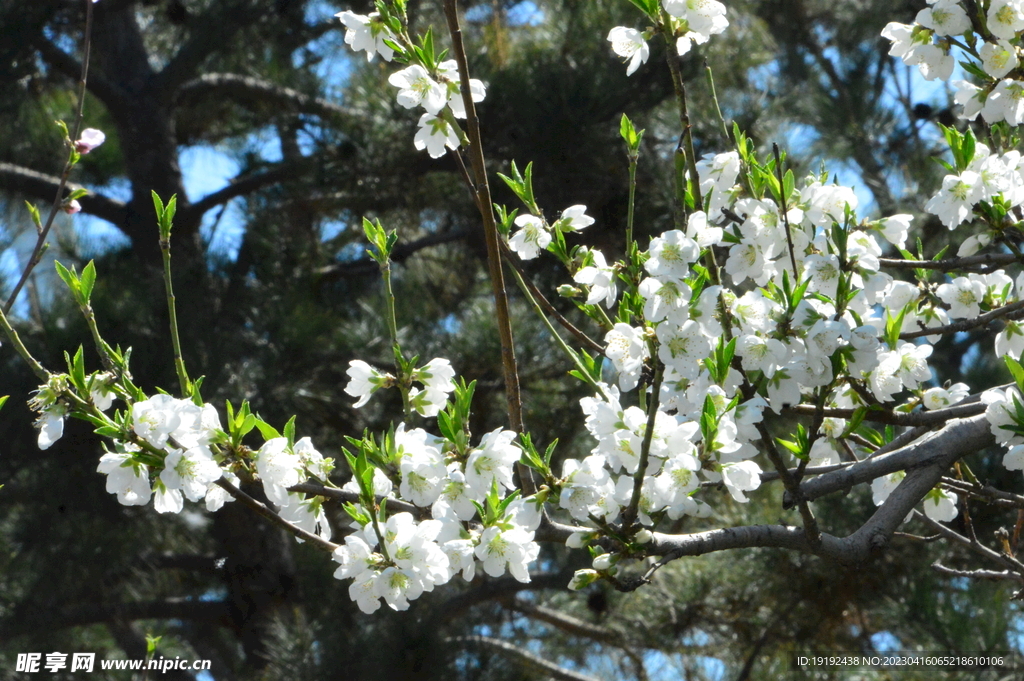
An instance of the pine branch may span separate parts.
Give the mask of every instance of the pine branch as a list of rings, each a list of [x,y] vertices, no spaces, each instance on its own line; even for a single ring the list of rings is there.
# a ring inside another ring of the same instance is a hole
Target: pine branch
[[[325,117],[352,120],[362,120],[363,116],[350,109],[318,97],[308,95],[297,90],[254,77],[228,73],[209,73],[184,83],[177,92],[176,104],[183,107],[194,106],[205,99],[214,98],[218,100],[228,99],[250,109],[271,109],[277,114],[281,108],[296,112],[314,114]]]
[[[493,649],[500,654],[529,668],[548,674],[553,678],[562,681],[600,681],[597,678],[563,668],[507,641],[486,636],[474,635],[472,636],[459,636],[446,639],[448,643],[473,644],[481,645]]]

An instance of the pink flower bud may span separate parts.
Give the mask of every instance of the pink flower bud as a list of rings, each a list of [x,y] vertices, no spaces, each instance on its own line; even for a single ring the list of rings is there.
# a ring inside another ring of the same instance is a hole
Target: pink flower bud
[[[82,131],[80,139],[74,143],[75,150],[82,154],[87,154],[92,150],[101,145],[105,140],[105,135],[102,131],[95,129],[89,128]]]
[[[67,202],[62,206],[62,210],[66,213],[70,215],[76,214],[81,211],[81,206],[77,200],[72,200]]]

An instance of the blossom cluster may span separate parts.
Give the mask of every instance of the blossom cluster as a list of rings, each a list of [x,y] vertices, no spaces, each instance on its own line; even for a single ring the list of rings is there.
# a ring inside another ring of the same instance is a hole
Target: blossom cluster
[[[418,122],[419,128],[414,138],[414,147],[419,150],[426,150],[433,159],[444,155],[447,149],[458,149],[461,143],[459,127],[449,116],[459,119],[466,119],[466,108],[460,87],[460,79],[457,62],[452,58],[438,63],[414,63],[390,76],[388,82],[397,89],[397,103],[407,109],[423,108],[424,112]],[[359,15],[350,11],[335,14],[346,27],[345,42],[356,52],[365,51],[369,61],[379,54],[387,61],[391,61],[397,48],[402,50],[400,37],[392,30],[377,12],[366,15]],[[474,103],[484,101],[487,87],[479,79],[469,79],[470,96]]]
[[[969,399],[965,383],[937,386],[928,362],[938,338],[989,312],[1002,316],[993,346],[1013,370],[1018,385],[981,394],[993,436],[1006,448],[1004,467],[1024,471],[1024,345],[1024,326],[1012,312],[1024,301],[1024,272],[1015,279],[999,268],[911,283],[882,271],[885,250],[904,251],[913,219],[907,213],[861,220],[854,191],[811,175],[799,181],[758,160],[737,133],[737,151],[705,154],[687,177],[691,201],[674,228],[634,244],[630,226],[625,261],[565,240],[595,223],[584,205],[572,205],[550,224],[534,201],[529,172],[505,179],[528,207],[520,216],[499,208],[508,249],[524,261],[552,253],[566,266],[573,281],[558,290],[604,327],[603,358],[587,366],[569,349],[581,377],[595,392],[579,402],[591,442],[588,456],[563,459],[560,478],[551,471],[551,450],[540,459],[528,437],[499,427],[474,440],[467,425],[473,386],[458,384],[450,361],[438,357],[419,367],[402,355],[391,309],[396,368],[392,374],[359,359],[350,362],[345,392],[362,408],[379,389],[399,388],[408,418],[435,418],[441,436],[403,422],[379,437],[348,438],[358,452],[343,451],[354,476],[334,493],[353,522],[333,554],[337,579],[350,579],[349,594],[363,612],[375,612],[383,602],[396,611],[459,574],[469,582],[478,572],[525,581],[540,551],[535,538],[547,500],[577,523],[566,544],[579,548],[602,535],[637,553],[663,519],[708,518],[719,489],[741,504],[762,483],[761,451],[777,454],[776,443],[811,468],[838,465],[872,442],[849,438],[861,422],[823,413],[866,414],[869,409],[943,410]],[[123,505],[153,505],[158,512],[182,512],[185,498],[217,511],[241,476],[259,481],[274,511],[304,536],[328,542],[333,534],[322,494],[295,491],[310,481],[330,487],[334,460],[321,454],[308,436],[295,440],[293,423],[281,435],[246,409],[225,428],[215,408],[198,400],[144,394],[112,370],[86,376],[77,356],[66,374],[51,375],[32,398],[42,450],[61,438],[66,417],[85,414],[115,445],[98,462],[108,490]],[[1024,0],[991,0],[981,23],[954,0],[931,0],[912,25],[890,23],[883,32],[895,55],[930,79],[952,78],[955,48],[976,60],[966,68],[984,83],[955,82],[964,119],[1014,125],[1024,122],[1024,89],[1017,45],[1024,26]],[[351,49],[408,65],[388,77],[401,107],[423,110],[413,144],[436,158],[464,142],[457,120],[467,117],[457,62],[433,55],[432,39],[413,45],[395,15],[339,13]],[[1018,223],[1024,201],[1024,161],[1018,151],[995,152],[966,133],[949,130],[954,165],[926,209],[950,229],[978,217],[992,228],[965,240],[958,255],[972,255],[992,244],[1004,218]],[[715,0],[638,0],[681,55],[727,28],[726,7]],[[792,440],[768,439],[764,410],[781,414],[801,405],[815,406],[814,433],[799,425]],[[628,60],[628,76],[648,59],[650,33],[617,26],[607,35],[615,53]],[[936,521],[951,521],[958,513],[955,494],[939,486],[924,498],[924,513]],[[613,572],[621,555],[594,548],[593,569],[579,571],[570,586],[576,589]],[[536,496],[521,498],[513,468],[522,462],[539,471],[545,482]],[[871,484],[874,504],[883,505],[906,475],[899,470]],[[367,231],[383,271],[393,243],[378,223]],[[103,134],[87,129],[74,146],[83,155],[103,142]],[[468,81],[472,102],[483,101],[487,88],[476,79]],[[258,450],[240,443],[257,425],[264,439]],[[127,408],[106,416],[118,398]]]
[[[675,49],[680,56],[688,53],[694,44],[704,44],[714,35],[722,33],[729,25],[724,4],[715,0],[661,0],[662,5],[672,24],[668,29],[675,38]],[[627,75],[632,75],[649,58],[650,50],[647,40],[651,37],[649,32],[641,32],[635,29],[619,26],[611,29],[607,37],[615,54],[628,61]]]

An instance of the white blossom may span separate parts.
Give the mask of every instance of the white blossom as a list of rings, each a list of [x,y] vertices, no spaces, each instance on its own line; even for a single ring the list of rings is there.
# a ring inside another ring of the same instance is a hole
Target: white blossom
[[[446,153],[445,149],[457,149],[460,145],[459,136],[451,125],[444,119],[428,112],[422,115],[419,121],[419,128],[414,138],[414,147],[418,150],[426,149],[432,158],[439,158]]]
[[[541,218],[526,213],[515,218],[515,224],[520,228],[509,240],[509,246],[512,251],[517,253],[521,259],[526,260],[536,258],[542,250],[546,249],[552,240],[551,234],[544,222]]]
[[[386,44],[385,40],[394,40],[394,36],[381,20],[378,13],[372,13],[368,16],[358,15],[348,10],[335,14],[347,29],[344,41],[355,51],[365,51],[367,55],[367,60],[371,62],[378,53],[387,61],[391,61],[394,50]]]
[[[432,79],[426,70],[418,64],[414,64],[389,76],[389,83],[399,89],[397,100],[400,105],[406,108],[414,108],[421,105],[428,113],[436,116],[448,101],[447,90],[444,86]],[[420,125],[424,126],[422,117]]]
[[[611,308],[615,303],[617,296],[617,288],[615,268],[607,265],[604,255],[599,250],[591,250],[593,265],[582,268],[574,275],[574,281],[588,286],[590,290],[586,304],[594,305],[604,300],[606,307]]]
[[[646,63],[649,56],[649,47],[641,32],[631,28],[619,26],[611,29],[607,37],[615,54],[629,61],[627,68],[627,76],[633,75],[642,63]]]
[[[995,37],[1005,40],[1011,40],[1017,37],[1018,33],[1024,28],[1024,11],[1020,0],[992,0],[988,7],[986,26]]]
[[[959,175],[948,175],[944,178],[941,190],[926,203],[925,210],[939,217],[943,224],[950,229],[955,228],[970,215],[973,207],[981,198],[982,189],[979,175],[971,171],[965,171]]]

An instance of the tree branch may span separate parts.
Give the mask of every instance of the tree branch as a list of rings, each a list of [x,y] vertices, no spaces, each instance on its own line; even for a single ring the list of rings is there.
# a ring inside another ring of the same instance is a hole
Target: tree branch
[[[1010,264],[1017,261],[1017,256],[1010,254],[993,253],[988,254],[951,258],[936,261],[922,260],[912,260],[881,258],[879,260],[880,266],[898,269],[928,269],[946,272],[961,271],[990,272],[994,267]]]
[[[296,169],[293,164],[286,164],[266,171],[233,178],[227,186],[204,197],[186,208],[182,211],[187,220],[199,221],[206,212],[215,207],[224,204],[237,197],[249,194],[292,177],[296,176]]]
[[[524,583],[509,576],[495,579],[486,579],[477,586],[453,597],[441,603],[435,615],[438,625],[454,620],[479,603],[496,600],[509,599],[521,591],[551,589],[564,589],[572,577],[572,572],[559,572],[531,576],[531,581]]]
[[[306,482],[288,488],[288,491],[301,492],[326,497],[341,502],[360,503],[360,494],[356,492],[351,492],[343,489],[327,487],[319,483],[311,482]],[[420,519],[430,518],[430,509],[421,508],[407,502],[390,497],[388,497],[386,505],[388,511],[395,513],[402,512],[408,512]],[[377,496],[378,503],[385,498]]]
[[[261,13],[255,3],[250,0],[230,0],[226,2],[213,4],[211,8],[192,22],[189,38],[155,79],[153,91],[171,99],[176,94],[182,84],[192,77],[211,54],[221,49],[230,38],[260,17]]]
[[[979,402],[973,402],[966,404],[959,404],[952,407],[927,411],[906,413],[899,413],[869,410],[864,417],[865,421],[901,426],[930,426],[939,425],[952,419],[969,417],[985,412],[986,405]],[[815,406],[809,405],[795,405],[784,409],[789,413],[812,416],[820,412],[825,417],[845,419],[852,419],[856,409],[827,408],[818,412]]]
[[[800,488],[803,497],[810,500],[895,472],[946,460],[954,461],[961,456],[984,448],[994,442],[988,422],[983,414],[967,419],[953,421],[939,431],[926,435],[914,443],[898,450],[862,461],[848,467],[802,482]],[[789,499],[784,499],[784,508],[792,504]]]
[[[815,555],[847,565],[863,563],[885,548],[908,514],[940,480],[942,476],[956,460],[993,442],[987,421],[980,416],[949,424],[935,437],[914,446],[907,452],[898,452],[891,455],[899,457],[881,466],[870,467],[871,475],[863,475],[862,464],[872,464],[876,461],[865,462],[802,483],[803,494],[807,499],[832,491],[900,469],[909,469],[907,475],[882,506],[856,531],[844,538],[821,532],[819,543],[812,543],[801,528],[779,525],[761,525],[719,529],[683,535],[655,533],[647,551],[649,555],[659,555],[671,560],[686,556],[695,556],[724,550],[761,547],[782,548]],[[565,541],[576,528],[547,522],[538,533],[538,540]],[[888,457],[879,457],[878,461],[885,462]]]
[[[292,524],[273,511],[269,507],[253,498],[222,477],[214,483],[223,488],[235,499],[284,530],[323,551],[331,553],[339,546],[318,536],[306,531]]]
[[[82,65],[76,58],[62,50],[44,37],[40,36],[38,40],[34,43],[42,58],[47,64],[67,77],[77,81],[82,71]],[[99,73],[94,70],[88,75],[87,90],[93,94],[110,109],[116,109],[124,106],[126,101],[126,95],[123,90]]]
[[[21,193],[40,200],[51,200],[60,185],[60,178],[52,176],[27,168],[10,163],[0,162],[0,187],[6,190]],[[119,227],[123,225],[127,215],[127,206],[122,202],[103,195],[90,192],[88,195],[78,200],[83,212],[104,219]],[[65,190],[66,195],[82,186],[73,183],[67,183]]]
[[[469,235],[469,230],[456,230],[447,232],[429,234],[414,241],[398,243],[393,250],[391,260],[399,263],[403,262],[419,251],[434,246],[461,240]],[[372,275],[379,275],[380,267],[376,262],[368,258],[345,263],[337,263],[320,268],[317,273],[326,281],[334,281],[350,277]]]
[[[925,336],[946,334],[966,331],[986,325],[991,321],[1021,311],[1024,307],[1024,299],[996,308],[977,317],[963,320],[939,327],[925,328],[917,331],[902,333],[898,336],[902,340],[909,340]]]
[[[320,98],[308,95],[296,90],[254,77],[228,73],[213,73],[203,75],[182,85],[177,94],[176,103],[180,106],[192,106],[198,101],[212,96],[221,99],[230,99],[250,109],[255,109],[272,107],[276,109],[284,108],[292,111],[314,114],[329,118],[342,118],[352,120],[364,118],[352,110]]]
[[[575,636],[587,638],[618,647],[624,647],[626,643],[622,634],[607,628],[589,623],[557,610],[538,605],[534,605],[521,600],[514,600],[508,607],[513,610],[533,619],[544,622]]]
[[[566,669],[506,641],[486,636],[474,635],[451,637],[445,640],[450,643],[475,644],[494,649],[500,654],[527,667],[543,672],[560,681],[601,681],[595,677]]]

